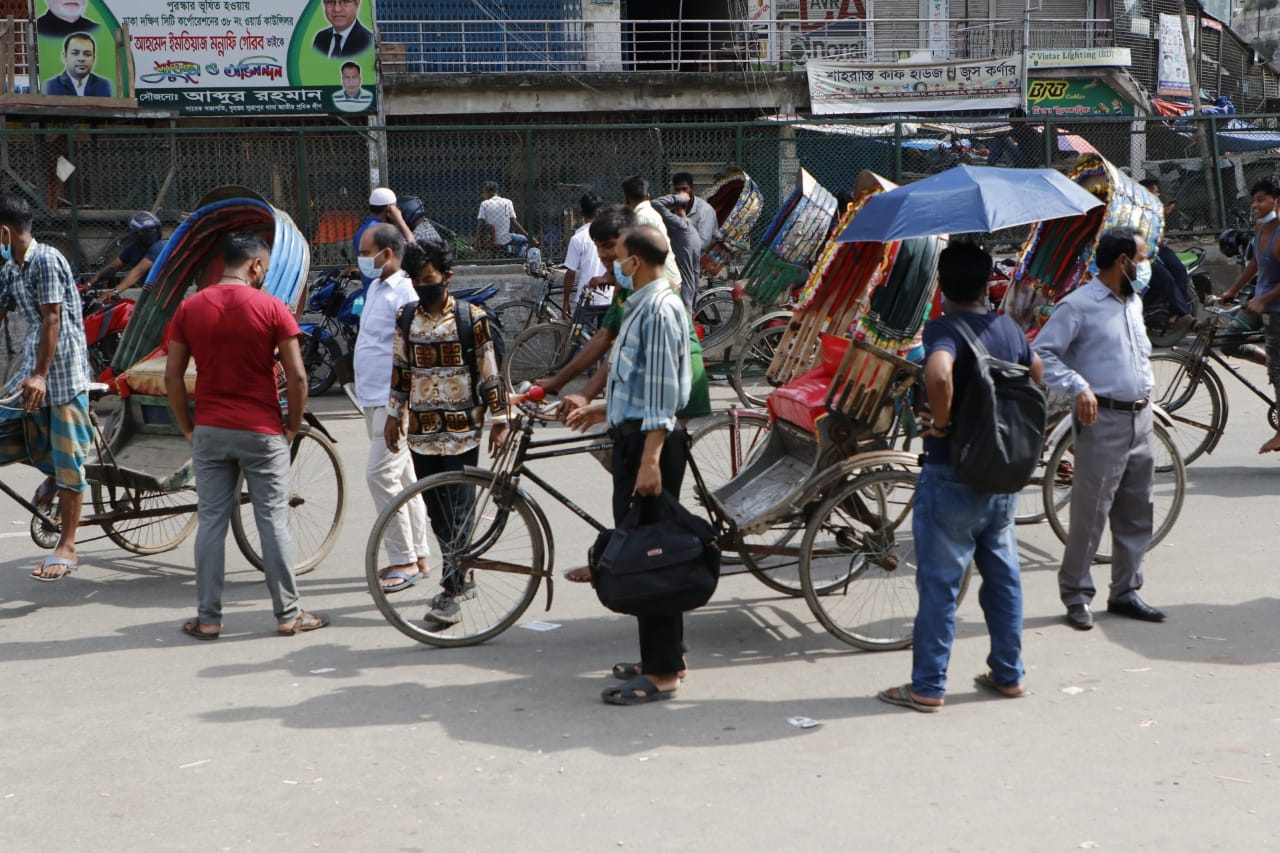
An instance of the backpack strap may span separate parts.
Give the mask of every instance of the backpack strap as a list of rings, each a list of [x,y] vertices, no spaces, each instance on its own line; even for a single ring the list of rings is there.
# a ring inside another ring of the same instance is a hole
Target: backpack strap
[[[455,304],[454,309],[456,326],[466,363],[470,372],[472,392],[476,399],[480,400],[479,387],[479,369],[476,354],[476,345],[474,327],[474,321],[471,303],[464,299],[455,298]]]
[[[978,358],[988,357],[988,352],[970,326],[957,316],[944,315],[944,319],[950,327],[957,331]]]
[[[413,318],[419,305],[419,301],[415,300],[404,304],[399,310],[397,318],[398,326],[407,351],[410,345],[410,331]]]

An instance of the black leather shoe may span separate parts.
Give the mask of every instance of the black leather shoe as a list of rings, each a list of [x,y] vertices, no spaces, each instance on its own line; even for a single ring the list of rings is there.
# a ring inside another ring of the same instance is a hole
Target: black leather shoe
[[[1093,617],[1088,604],[1074,604],[1068,606],[1066,618],[1069,625],[1078,630],[1090,630],[1093,626]]]
[[[1133,595],[1126,601],[1109,601],[1107,605],[1108,613],[1124,616],[1142,621],[1153,622],[1163,622],[1167,618],[1165,613],[1146,604],[1137,595]]]

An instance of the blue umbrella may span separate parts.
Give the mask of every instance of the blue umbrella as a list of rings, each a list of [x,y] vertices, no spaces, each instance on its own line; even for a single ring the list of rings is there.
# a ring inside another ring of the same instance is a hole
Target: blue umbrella
[[[848,227],[838,238],[838,242],[888,242],[922,236],[971,232],[986,233],[1025,224],[1082,214],[1105,203],[1057,171],[1050,169],[1018,169],[961,165],[922,180],[870,197]]]

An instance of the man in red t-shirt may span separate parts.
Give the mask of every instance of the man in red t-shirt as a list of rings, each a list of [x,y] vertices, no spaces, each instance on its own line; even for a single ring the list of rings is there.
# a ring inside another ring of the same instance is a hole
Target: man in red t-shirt
[[[238,477],[243,472],[249,490],[262,547],[265,579],[273,601],[278,633],[289,635],[326,626],[328,618],[301,610],[294,572],[295,549],[288,528],[290,446],[300,427],[306,400],[307,380],[298,339],[301,330],[283,302],[261,291],[270,261],[270,247],[256,234],[241,232],[227,238],[223,251],[224,271],[221,281],[198,292],[180,306],[172,322],[166,370],[167,395],[178,425],[192,445],[198,503],[198,529],[195,546],[198,616],[183,624],[183,632],[197,639],[217,639],[221,630],[226,534],[232,512],[239,512]],[[283,424],[275,375],[275,355],[277,348],[287,379],[288,420]],[[184,378],[191,357],[197,366],[195,421],[193,426]]]

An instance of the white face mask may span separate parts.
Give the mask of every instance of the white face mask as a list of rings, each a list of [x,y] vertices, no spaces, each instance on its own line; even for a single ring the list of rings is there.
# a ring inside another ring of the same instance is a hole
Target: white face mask
[[[361,256],[357,258],[357,262],[360,272],[364,277],[369,279],[378,278],[381,273],[381,266],[376,263],[376,256],[370,257]]]

